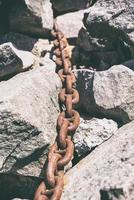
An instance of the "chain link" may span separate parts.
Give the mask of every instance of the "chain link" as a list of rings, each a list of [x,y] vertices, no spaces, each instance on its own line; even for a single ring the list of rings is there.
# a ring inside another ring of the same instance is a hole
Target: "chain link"
[[[34,200],[60,200],[62,193],[64,185],[64,167],[70,162],[73,157],[74,149],[74,145],[71,139],[74,133],[79,125],[80,121],[80,117],[78,112],[73,109],[73,106],[79,102],[79,94],[77,90],[73,88],[76,81],[72,68],[70,60],[68,51],[67,50],[68,44],[67,40],[62,32],[58,28],[56,22],[54,25],[54,29],[52,32],[53,37],[55,38],[54,43],[54,49],[53,53],[55,54],[57,67],[59,69],[57,73],[61,79],[63,86],[59,94],[59,102],[65,106],[65,110],[60,113],[57,120],[57,137],[54,144],[50,148],[48,156],[48,162],[45,179],[40,184],[36,191],[34,196]]]

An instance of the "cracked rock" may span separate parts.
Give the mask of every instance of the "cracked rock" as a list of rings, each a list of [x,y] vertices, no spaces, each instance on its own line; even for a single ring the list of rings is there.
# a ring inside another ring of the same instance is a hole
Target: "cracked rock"
[[[118,128],[118,127],[117,123],[112,120],[109,120],[105,118],[103,119],[91,118],[93,119],[87,119],[81,118],[81,121],[79,126],[75,134],[74,135],[73,139],[75,146],[75,156],[79,157],[77,158],[84,156],[89,153],[96,147],[99,145],[100,145],[105,141],[107,140],[115,133]]]
[[[80,199],[89,200],[116,200],[114,199],[123,200],[133,200],[134,194],[134,148],[132,148],[134,144],[134,139],[133,135],[134,131],[134,121],[122,127],[115,133],[113,137],[98,147],[90,154],[81,161],[68,172],[65,176],[66,183],[65,185],[64,192],[61,199],[64,200],[82,200]]]
[[[109,69],[104,71],[100,71],[92,72],[94,71],[83,69],[85,70],[76,70],[77,78],[77,82],[76,87],[79,91],[80,95],[80,101],[79,108],[93,115],[97,115],[112,119],[121,123],[126,123],[130,121],[134,120],[134,71],[130,69],[124,65],[116,65],[114,66],[113,66]]]
[[[35,59],[31,52],[26,51],[22,51],[15,48],[12,44],[13,43],[5,43],[1,45],[0,46],[0,79],[4,78],[6,76],[12,75],[20,72],[25,71],[33,65]]]
[[[84,24],[86,28],[82,28],[79,34],[78,40],[77,42],[80,47],[88,52],[88,56],[94,57],[94,60],[88,60],[88,64],[91,64],[100,70],[106,69],[113,65],[117,64],[121,64],[127,60],[134,58],[134,29],[133,10],[134,4],[133,0],[128,1],[124,0],[121,0],[117,2],[113,0],[105,1],[107,0],[98,0],[89,10],[85,15],[84,20]],[[101,66],[102,60],[107,67]],[[104,56],[107,55],[109,56]]]
[[[0,97],[1,95],[0,104],[0,172],[12,172],[21,174],[26,175],[38,176],[42,174],[42,168],[44,165],[46,159],[46,155],[50,144],[54,142],[56,135],[56,121],[58,113],[58,99],[57,101],[58,88],[60,88],[60,81],[56,73],[52,71],[48,72],[44,67],[42,67],[23,73],[17,75],[8,81],[0,83]]]

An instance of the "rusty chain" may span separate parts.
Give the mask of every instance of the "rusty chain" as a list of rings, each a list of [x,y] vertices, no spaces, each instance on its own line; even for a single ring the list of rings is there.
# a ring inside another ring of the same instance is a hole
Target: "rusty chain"
[[[64,168],[71,160],[73,156],[74,150],[74,145],[71,139],[78,126],[80,121],[80,117],[78,112],[73,109],[73,105],[77,104],[79,101],[79,95],[78,90],[74,89],[75,77],[73,71],[72,73],[72,68],[68,51],[67,50],[68,44],[67,40],[62,32],[60,31],[55,22],[52,34],[55,39],[54,42],[54,49],[55,47],[54,53],[56,56],[56,62],[58,70],[58,74],[61,79],[63,86],[59,94],[59,102],[64,105],[65,109],[59,114],[57,121],[57,137],[54,144],[51,147],[48,154],[48,163],[47,167],[45,181],[41,182],[34,195],[34,200],[59,200],[62,194],[64,183],[63,176],[64,178]]]

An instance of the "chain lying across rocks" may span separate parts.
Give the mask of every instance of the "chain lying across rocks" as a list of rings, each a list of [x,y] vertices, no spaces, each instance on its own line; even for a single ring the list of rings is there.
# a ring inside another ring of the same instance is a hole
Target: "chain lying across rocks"
[[[56,62],[58,70],[58,74],[61,79],[63,86],[59,94],[59,102],[63,105],[65,105],[62,111],[59,115],[57,122],[57,132],[58,134],[54,144],[50,148],[48,156],[48,163],[46,173],[46,177],[44,181],[40,184],[35,193],[34,200],[59,200],[62,194],[64,183],[63,177],[64,175],[64,168],[71,160],[73,156],[74,150],[74,145],[71,139],[80,122],[80,117],[78,112],[73,109],[73,105],[79,103],[79,94],[77,90],[73,88],[75,81],[75,77],[72,71],[72,69],[68,51],[67,52],[68,43],[63,33],[59,30],[55,23],[52,34],[55,39],[54,42],[54,49],[55,47],[54,53],[56,56]]]

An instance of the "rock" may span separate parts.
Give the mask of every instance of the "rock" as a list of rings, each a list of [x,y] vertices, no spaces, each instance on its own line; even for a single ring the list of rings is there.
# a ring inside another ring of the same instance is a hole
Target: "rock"
[[[94,98],[96,106],[97,109],[106,116],[115,119],[124,123],[126,123],[132,120],[134,120],[134,72],[128,68],[122,65],[117,65],[119,66],[114,66],[109,69],[109,70],[101,72],[95,72],[94,76],[93,87]]]
[[[53,28],[53,15],[52,6],[49,0],[37,0],[39,1],[34,0],[26,1],[28,0],[24,0],[20,2],[18,2],[16,1],[11,7],[9,16],[10,29],[15,32],[25,33],[31,35],[36,36],[40,36],[44,37],[49,35],[49,31]]]
[[[79,35],[77,43],[80,47],[88,52],[93,53],[96,58],[99,59],[99,63],[102,61],[106,62],[109,66],[109,67],[113,65],[113,64],[119,64],[124,62],[134,57],[134,33],[133,29],[134,25],[133,18],[133,9],[134,3],[132,0],[128,2],[124,0],[119,1],[115,4],[115,0],[104,1],[106,0],[98,0],[93,6],[88,9],[88,13],[86,14],[85,15],[84,20],[84,24],[86,28],[82,28],[80,32],[79,31]],[[104,55],[104,53],[109,52],[110,56],[109,63],[107,60],[103,58],[102,53],[102,51]],[[97,68],[99,65],[98,63],[95,67]],[[115,53],[117,54],[116,59],[115,58]],[[89,64],[93,64],[91,61]],[[114,59],[114,63],[113,62]]]
[[[51,51],[53,46],[53,44],[48,41],[50,40],[44,39],[38,39],[36,43],[35,43],[32,51],[34,55],[41,57],[44,57],[46,53]]]
[[[54,142],[56,135],[56,121],[59,109],[58,106],[58,100],[57,96],[58,90],[61,86],[59,76],[54,72],[48,72],[44,67],[40,67],[42,68],[37,68],[28,72],[22,73],[17,75],[8,81],[0,83],[0,97],[1,95],[0,104],[0,168],[0,172],[10,172],[18,173],[24,175],[38,176],[42,176],[42,169],[44,165],[49,146]]]
[[[113,119],[121,123],[126,123],[134,119],[134,72],[130,69],[126,67],[123,65],[115,65],[108,70],[100,72],[98,71],[94,72],[90,70],[76,70],[77,79],[77,83],[76,87],[79,91],[80,95],[80,103],[79,105],[80,109],[85,111],[94,116],[97,115]]]
[[[4,78],[6,76],[12,75],[26,70],[32,66],[34,62],[34,57],[31,52],[26,51],[22,51],[15,48],[12,44],[13,43],[5,43],[1,45],[0,46],[0,79]]]
[[[95,149],[94,151],[81,161],[68,172],[65,177],[65,185],[64,192],[62,196],[61,200],[76,200],[74,199],[81,200],[81,199],[88,200],[113,200],[117,199],[122,200],[133,200],[134,194],[133,186],[134,180],[134,148],[131,147],[134,145],[134,139],[133,135],[134,131],[134,120],[132,122],[120,128],[113,137]]]
[[[96,147],[101,144],[105,141],[109,139],[115,132],[118,128],[118,127],[117,123],[112,120],[105,119],[96,119],[98,118],[87,119],[81,118],[81,122],[73,138],[75,146],[75,155],[76,153],[77,157],[81,157],[86,155],[90,152]]]
[[[56,64],[51,58],[51,57],[50,53],[46,53],[46,55],[40,59],[40,65],[46,68],[48,72],[49,70],[51,73],[51,71],[55,72],[56,70]]]
[[[33,38],[23,34],[12,32],[10,32],[6,34],[2,36],[1,36],[0,40],[0,44],[7,43],[7,42],[11,42],[17,49],[25,51],[32,51],[33,48],[35,43],[37,42],[37,39]]]
[[[82,10],[70,13],[65,14],[57,17],[56,20],[58,26],[60,30],[64,33],[67,38],[77,38],[78,36],[79,31],[83,25],[83,21],[84,13],[89,9],[84,9],[86,10]]]
[[[60,1],[55,0],[51,0],[54,10],[55,8],[56,13],[64,13],[72,11],[80,10],[88,8],[94,1],[95,3],[95,0],[77,0],[73,1],[69,0],[58,0]]]

